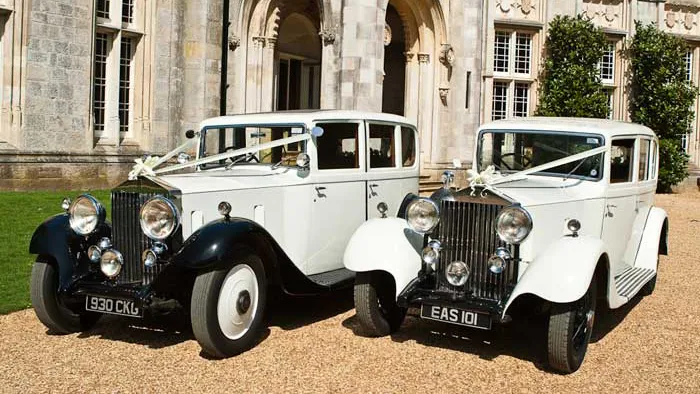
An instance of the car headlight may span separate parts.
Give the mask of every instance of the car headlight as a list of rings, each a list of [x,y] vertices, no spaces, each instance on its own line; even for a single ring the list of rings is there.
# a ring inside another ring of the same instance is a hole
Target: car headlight
[[[503,209],[497,219],[496,230],[501,240],[510,244],[519,244],[527,237],[532,229],[532,220],[528,212],[524,209],[518,206],[511,206]]]
[[[408,223],[413,230],[423,234],[430,233],[437,225],[439,221],[439,209],[436,203],[430,199],[424,198],[420,198],[410,202],[406,210],[406,215]]]
[[[104,221],[106,212],[100,203],[92,196],[85,194],[78,197],[70,206],[68,211],[69,215],[69,223],[71,228],[79,235],[88,235],[92,233],[102,221]]]
[[[145,235],[154,240],[163,240],[169,237],[177,228],[179,224],[179,212],[173,203],[167,198],[160,196],[156,196],[144,204],[140,213],[140,225]]]

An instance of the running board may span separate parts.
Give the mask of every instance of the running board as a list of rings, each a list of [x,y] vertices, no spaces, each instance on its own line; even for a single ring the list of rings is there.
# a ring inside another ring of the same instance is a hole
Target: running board
[[[334,289],[349,286],[354,283],[355,276],[355,272],[343,268],[318,274],[310,275],[308,278],[318,285],[329,289]]]
[[[638,293],[641,288],[650,280],[653,278],[656,273],[653,269],[648,269],[636,267],[629,267],[619,274],[615,276],[614,280],[615,284],[615,288],[619,296],[627,298],[628,300]]]

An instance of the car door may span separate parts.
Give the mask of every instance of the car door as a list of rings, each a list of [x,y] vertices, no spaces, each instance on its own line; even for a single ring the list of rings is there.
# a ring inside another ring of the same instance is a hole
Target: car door
[[[633,137],[624,137],[611,140],[611,151],[608,156],[607,173],[609,184],[607,192],[604,212],[602,237],[607,249],[613,273],[617,273],[632,263],[624,260],[626,250],[632,234],[632,226],[637,214],[637,196],[638,190],[636,168],[636,152],[637,139]]]
[[[416,131],[412,128],[391,123],[375,122],[366,122],[367,138],[366,148],[367,166],[367,187],[366,191],[367,201],[366,205],[367,209],[366,215],[368,219],[382,216],[382,209],[379,204],[385,203],[387,209],[385,213],[388,216],[396,216],[400,205],[405,195],[410,192],[417,193],[419,180],[418,173],[418,164],[416,158]]]
[[[653,204],[656,187],[656,174],[657,152],[656,142],[650,138],[642,137],[638,140],[637,159],[637,191],[635,201],[635,217],[632,224],[630,239],[627,246],[623,259],[627,264],[631,265],[635,262],[648,216]]]
[[[304,265],[304,274],[311,275],[343,268],[342,258],[346,245],[354,232],[366,219],[365,182],[365,134],[363,122],[329,121],[315,123],[325,131],[322,136],[316,137],[309,151],[312,158],[309,180],[312,185],[310,192],[311,208],[308,257]]]

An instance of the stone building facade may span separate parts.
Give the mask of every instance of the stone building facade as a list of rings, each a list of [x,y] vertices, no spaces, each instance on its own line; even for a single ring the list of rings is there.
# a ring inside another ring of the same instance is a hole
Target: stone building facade
[[[205,118],[222,114],[313,108],[353,109],[399,113],[417,122],[421,134],[422,170],[425,180],[435,179],[458,158],[466,168],[470,166],[477,126],[493,119],[532,115],[537,103],[537,84],[548,21],[558,14],[585,14],[605,30],[611,45],[600,63],[601,78],[609,94],[612,118],[628,120],[625,82],[628,65],[619,53],[634,32],[634,20],[645,21],[686,39],[691,49],[686,56],[690,79],[697,83],[700,77],[700,0],[263,0],[0,0],[0,92],[0,189],[107,187],[123,180],[134,159],[145,154],[162,154],[183,140],[185,131]],[[683,141],[695,164],[700,164],[698,123]]]

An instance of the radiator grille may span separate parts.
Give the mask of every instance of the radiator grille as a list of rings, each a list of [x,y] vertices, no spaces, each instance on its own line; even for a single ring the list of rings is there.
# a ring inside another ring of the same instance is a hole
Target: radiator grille
[[[150,247],[151,243],[150,239],[143,234],[140,227],[139,216],[142,205],[151,198],[159,193],[144,193],[114,190],[112,196],[113,247],[121,253],[124,259],[124,265],[118,279],[118,283],[140,283],[145,285],[151,283],[161,269],[160,264],[150,268],[145,268],[141,261],[141,253]]]
[[[517,262],[519,250],[517,246],[507,246],[498,236],[495,230],[496,219],[503,205],[476,202],[452,201],[441,201],[441,221],[437,232],[443,248],[438,268],[438,279],[437,284],[439,289],[470,293],[475,297],[488,300],[499,301],[506,296],[510,286],[514,285],[517,278],[517,263],[510,262],[504,272],[500,274],[493,274],[488,268],[488,259],[498,247],[508,248]],[[463,288],[454,287],[447,282],[444,272],[448,264],[457,260],[465,262],[470,268],[471,273],[467,282]]]

